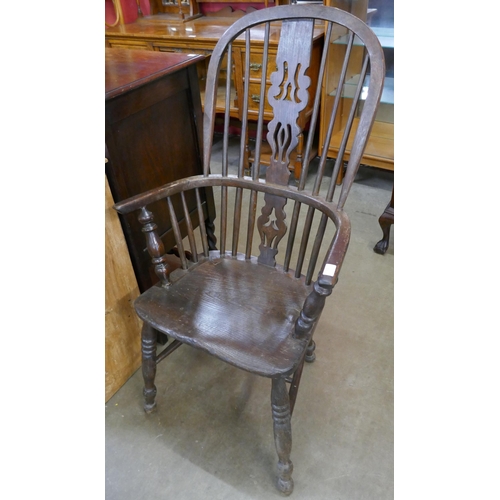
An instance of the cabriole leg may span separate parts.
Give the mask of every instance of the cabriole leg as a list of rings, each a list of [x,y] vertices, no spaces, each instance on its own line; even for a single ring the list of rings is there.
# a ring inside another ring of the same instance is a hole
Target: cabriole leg
[[[394,224],[394,187],[392,193],[391,200],[386,208],[384,212],[379,219],[379,224],[382,230],[383,234],[383,238],[375,245],[374,250],[376,253],[384,255],[389,247],[389,242],[391,226]]]
[[[272,388],[271,399],[273,420],[275,444],[279,460],[278,463],[278,480],[277,485],[279,490],[283,493],[287,495],[291,494],[293,490],[293,480],[291,476],[293,471],[293,465],[290,459],[291,448],[292,444],[291,429],[291,418],[289,397],[285,381],[285,378],[272,379]]]
[[[157,390],[154,383],[156,372],[156,355],[157,333],[151,326],[144,322],[142,330],[142,370],[144,381],[144,388],[143,392],[144,398],[144,409],[147,413],[151,413],[156,407],[156,403],[155,399]]]
[[[379,219],[379,224],[382,230],[383,234],[383,238],[375,245],[374,250],[377,253],[383,255],[387,252],[389,246],[390,232],[393,221],[389,217],[385,217],[385,212]]]

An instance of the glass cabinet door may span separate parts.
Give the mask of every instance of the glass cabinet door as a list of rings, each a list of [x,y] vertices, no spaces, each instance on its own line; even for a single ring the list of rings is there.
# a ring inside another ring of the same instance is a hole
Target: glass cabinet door
[[[384,50],[386,65],[386,75],[383,93],[374,125],[362,160],[362,164],[394,171],[394,0],[326,0],[325,3],[352,13],[367,23],[378,37]],[[360,39],[354,41],[353,53],[357,55],[348,68],[346,81],[342,90],[342,101],[346,100],[345,106],[341,105],[338,111],[338,116],[328,152],[329,157],[336,158],[347,118],[343,113],[343,108],[350,109],[348,100],[353,98],[356,87],[359,81],[364,49]],[[338,91],[336,87],[341,69],[340,65],[343,58],[332,55],[327,62],[327,73],[323,95],[323,116],[328,116],[333,108],[333,102]],[[337,29],[333,32],[329,43],[346,46],[347,40],[346,32],[341,29]],[[321,139],[326,133],[327,123],[322,122],[320,129]],[[344,158],[346,162],[349,157],[349,143]],[[359,117],[363,104],[362,100],[357,111]],[[358,126],[356,118],[352,127]],[[371,77],[367,74],[365,82]]]

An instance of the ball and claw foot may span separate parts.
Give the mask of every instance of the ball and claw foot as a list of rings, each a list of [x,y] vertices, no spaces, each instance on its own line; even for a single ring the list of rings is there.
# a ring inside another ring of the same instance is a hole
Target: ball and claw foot
[[[316,346],[315,342],[312,339],[311,341],[307,348],[305,357],[305,361],[309,363],[313,363],[316,358],[315,350]]]
[[[374,252],[383,255],[387,252],[389,244],[389,240],[384,238],[377,243],[374,248]]]

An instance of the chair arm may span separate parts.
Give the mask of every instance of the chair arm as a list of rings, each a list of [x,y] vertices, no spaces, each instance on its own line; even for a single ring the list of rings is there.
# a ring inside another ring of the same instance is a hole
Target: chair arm
[[[296,338],[304,338],[312,333],[314,326],[324,307],[326,298],[332,293],[333,288],[337,281],[340,270],[348,247],[350,236],[350,222],[347,216],[343,211],[338,214],[338,222],[337,231],[325,261],[311,292],[305,300],[300,314],[296,321],[293,336]]]
[[[338,276],[349,245],[351,229],[350,221],[346,213],[342,211],[337,212],[338,220],[337,231],[331,246],[325,259],[325,262],[318,276],[317,282],[321,284],[321,286],[334,286],[338,280]]]

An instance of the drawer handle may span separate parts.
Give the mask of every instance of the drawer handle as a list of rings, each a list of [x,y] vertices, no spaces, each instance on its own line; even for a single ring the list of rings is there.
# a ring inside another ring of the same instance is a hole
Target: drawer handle
[[[250,70],[255,71],[257,71],[261,69],[262,68],[262,64],[258,63],[250,63],[249,68],[250,66]]]
[[[257,102],[255,103],[260,103],[260,95],[252,94],[251,97],[252,101]]]

